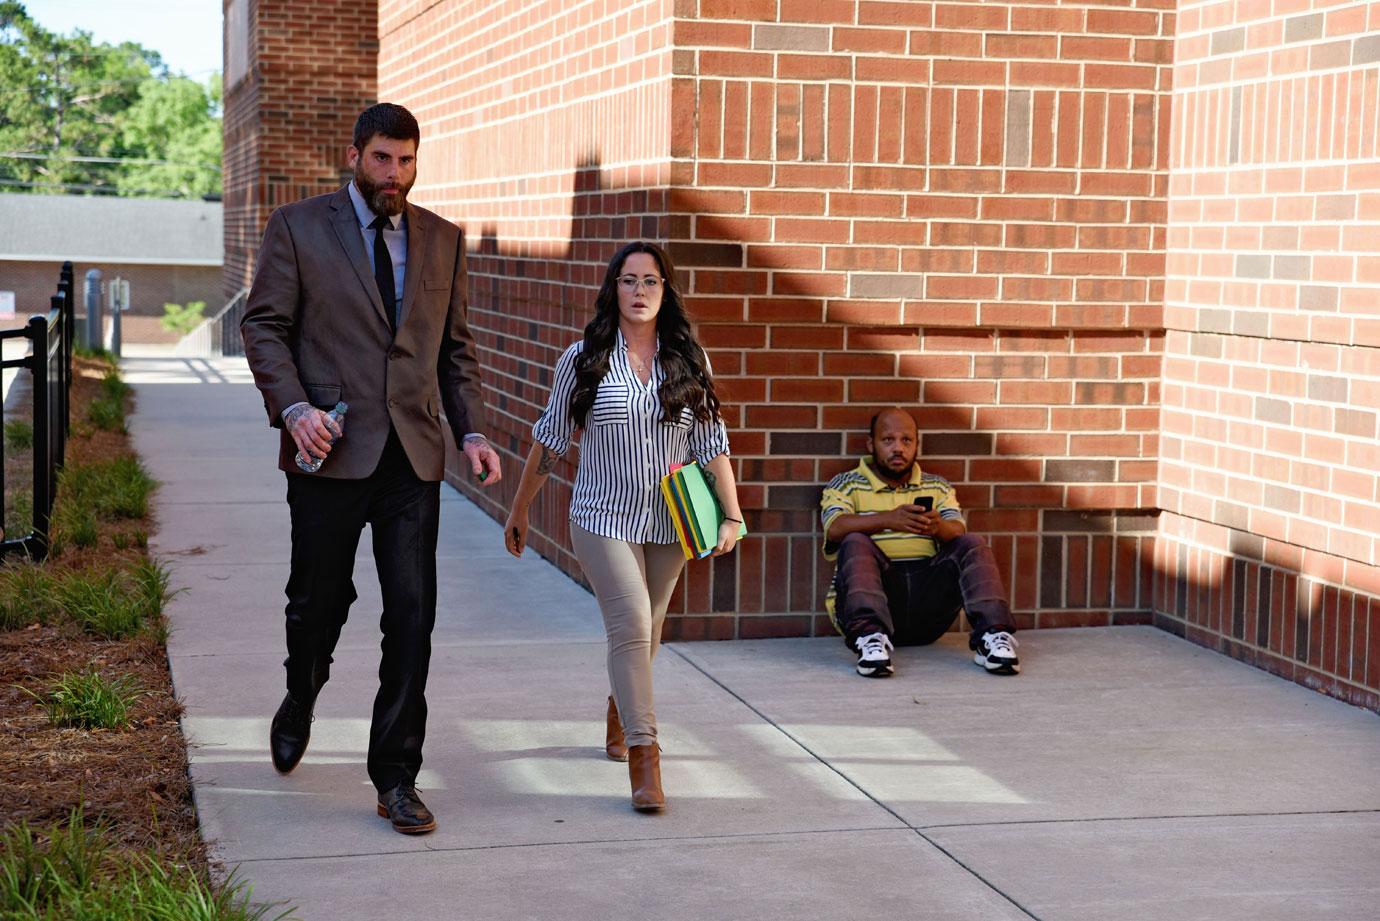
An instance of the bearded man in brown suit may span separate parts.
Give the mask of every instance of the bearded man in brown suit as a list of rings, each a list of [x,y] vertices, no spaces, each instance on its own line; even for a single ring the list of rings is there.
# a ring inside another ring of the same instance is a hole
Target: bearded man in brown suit
[[[378,794],[377,811],[402,833],[429,833],[437,823],[416,792],[426,721],[425,691],[436,605],[436,552],[445,446],[436,397],[476,479],[490,487],[501,479],[498,457],[481,432],[485,412],[474,342],[468,328],[464,236],[455,225],[405,200],[415,178],[420,129],[410,112],[399,106],[379,103],[360,114],[347,155],[354,180],[339,191],[279,207],[269,218],[241,328],[249,363],[272,425],[281,429],[279,467],[286,472],[292,531],[291,569],[286,590],[287,694],[272,722],[270,746],[274,766],[284,774],[296,767],[307,747],[314,703],[327,678],[336,642],[356,595],[351,576],[363,524],[370,524],[383,601],[380,683],[373,710],[367,767]],[[294,461],[297,453],[326,460],[315,473],[304,473]],[[349,407],[339,424],[326,415],[341,400]]]

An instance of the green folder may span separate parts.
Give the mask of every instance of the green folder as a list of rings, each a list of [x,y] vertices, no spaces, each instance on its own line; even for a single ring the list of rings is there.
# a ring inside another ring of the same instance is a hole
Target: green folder
[[[676,487],[677,498],[682,500],[694,533],[697,558],[708,555],[717,543],[718,530],[725,517],[718,500],[705,478],[702,470],[696,461],[677,469],[672,479]],[[739,524],[739,539],[748,533],[746,524]]]

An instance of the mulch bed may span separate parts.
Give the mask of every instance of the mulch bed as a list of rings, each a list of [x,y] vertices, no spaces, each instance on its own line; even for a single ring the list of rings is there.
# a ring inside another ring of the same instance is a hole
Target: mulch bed
[[[0,821],[6,824],[23,821],[40,828],[62,822],[79,805],[88,824],[105,823],[116,840],[205,868],[204,849],[199,841],[187,767],[186,745],[180,730],[181,705],[173,696],[165,648],[149,636],[112,641],[90,637],[70,624],[36,625],[0,633]],[[143,692],[132,708],[130,727],[115,731],[52,728],[40,704],[19,688],[44,693],[62,672],[93,668],[108,678],[130,676]],[[133,453],[127,434],[101,431],[84,422],[86,405],[100,394],[100,379],[107,367],[98,361],[77,358],[72,393],[72,435],[67,448],[68,466]],[[62,568],[129,563],[146,553],[138,547],[114,548],[112,534],[151,533],[155,524],[149,518],[101,525],[100,541],[92,548],[69,547],[45,565]]]

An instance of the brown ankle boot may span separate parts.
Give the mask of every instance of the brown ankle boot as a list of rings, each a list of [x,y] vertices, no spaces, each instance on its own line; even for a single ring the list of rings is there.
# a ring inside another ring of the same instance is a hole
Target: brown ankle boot
[[[606,755],[611,761],[626,762],[629,757],[620,720],[614,699],[609,695],[608,702],[606,732]]]
[[[635,810],[642,811],[654,811],[662,809],[665,805],[665,796],[662,788],[659,767],[659,746],[655,743],[636,745],[628,747],[630,777],[632,789],[632,803]]]

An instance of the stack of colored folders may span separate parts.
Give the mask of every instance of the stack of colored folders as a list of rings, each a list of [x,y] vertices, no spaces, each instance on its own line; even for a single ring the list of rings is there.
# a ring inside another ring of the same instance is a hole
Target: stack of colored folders
[[[676,467],[661,480],[661,488],[686,559],[700,559],[710,555],[717,544],[719,528],[725,517],[717,498],[708,483],[698,463],[693,462],[687,465]],[[739,524],[739,538],[747,534],[746,524]]]

